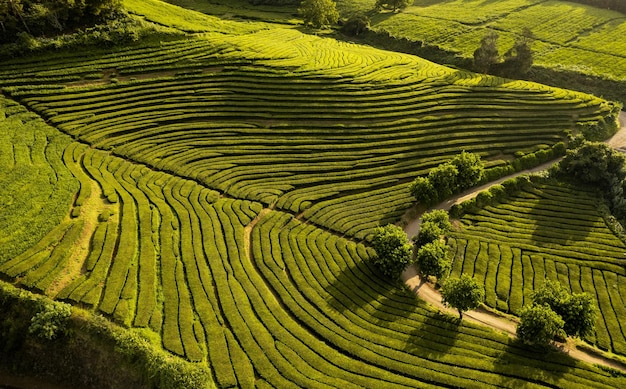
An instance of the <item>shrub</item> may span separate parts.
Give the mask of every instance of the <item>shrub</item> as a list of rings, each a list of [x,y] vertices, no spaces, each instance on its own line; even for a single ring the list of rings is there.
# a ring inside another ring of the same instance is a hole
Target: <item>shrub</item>
[[[344,24],[341,29],[343,33],[349,36],[357,36],[362,33],[366,31],[370,28],[370,19],[366,15],[362,14],[355,14],[350,17]]]
[[[28,332],[42,339],[51,340],[56,338],[60,335],[65,335],[67,332],[67,323],[68,319],[71,315],[71,306],[67,304],[58,302],[47,301],[42,303],[41,307],[38,313],[31,319],[31,323]]]

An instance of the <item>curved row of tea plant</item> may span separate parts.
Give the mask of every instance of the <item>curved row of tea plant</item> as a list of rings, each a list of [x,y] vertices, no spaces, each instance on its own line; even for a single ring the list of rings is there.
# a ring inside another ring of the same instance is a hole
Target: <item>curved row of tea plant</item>
[[[22,75],[38,80],[37,75],[63,74],[64,70],[31,68],[23,61],[3,71],[6,93],[41,114],[65,132],[98,148],[113,150],[115,154],[194,180],[238,198],[244,198],[300,213],[313,222],[364,239],[378,224],[395,221],[412,202],[405,184],[464,149],[481,155],[496,166],[520,151],[532,151],[555,144],[564,138],[564,131],[575,127],[577,123],[603,121],[613,106],[588,96],[520,81],[513,82],[444,68],[401,53],[386,56],[384,52],[312,37],[289,30],[272,30],[217,39],[214,35],[190,40],[188,48],[180,43],[165,43],[162,55],[153,47],[134,55],[127,51],[119,59],[109,54],[83,62],[72,56],[58,60],[78,75],[82,66],[94,71],[105,71],[97,67],[114,68],[122,76],[146,60],[151,72],[157,58],[167,59],[171,51],[182,58],[179,63],[164,62],[163,69],[180,66],[188,71],[183,75],[79,87],[15,85]]]
[[[519,193],[503,198],[499,203],[485,207],[476,212],[469,212],[462,217],[460,231],[450,233],[454,255],[452,275],[468,274],[485,284],[486,304],[507,312],[518,313],[523,305],[529,303],[531,292],[541,286],[546,279],[560,282],[567,289],[574,293],[589,292],[597,301],[600,310],[595,327],[595,334],[584,339],[603,349],[622,354],[626,353],[626,332],[621,319],[626,313],[626,270],[626,245],[611,232],[598,209],[600,205],[597,192],[551,181],[546,183],[537,182],[528,185]]]

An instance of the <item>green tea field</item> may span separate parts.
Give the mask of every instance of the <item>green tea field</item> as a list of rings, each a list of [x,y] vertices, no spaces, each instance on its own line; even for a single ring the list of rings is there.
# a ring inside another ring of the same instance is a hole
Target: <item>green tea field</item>
[[[372,16],[372,29],[389,32],[392,36],[422,42],[426,45],[436,46],[465,58],[470,58],[488,29],[497,32],[500,36],[499,44],[501,53],[511,47],[515,37],[525,27],[530,28],[537,40],[533,43],[535,65],[570,70],[623,81],[626,77],[626,59],[624,52],[626,41],[623,37],[626,30],[626,16],[621,13],[565,1],[541,0],[506,0],[502,1],[464,0],[445,1],[417,0],[397,15],[384,12]],[[366,12],[374,8],[375,0],[359,2],[358,12]],[[345,3],[347,12],[354,8],[351,1],[338,1],[340,6]]]
[[[210,368],[213,381],[205,387],[412,387],[451,387],[606,388],[626,387],[625,376],[554,351],[543,355],[491,329],[440,314],[401,284],[383,277],[370,261],[375,254],[369,243],[376,226],[397,222],[414,203],[407,183],[465,150],[479,155],[494,169],[524,154],[550,149],[582,126],[615,122],[616,104],[578,92],[451,69],[413,56],[337,41],[263,23],[220,19],[153,0],[125,0],[125,7],[144,20],[188,33],[172,39],[112,48],[55,51],[0,62],[0,277],[18,286],[99,314],[129,330],[150,333],[170,355]],[[489,215],[466,215],[452,241],[457,250],[454,271],[481,274],[491,283],[486,304],[516,313],[530,284],[539,285],[544,278],[570,279],[570,289],[594,291],[602,310],[593,344],[624,354],[626,345],[619,321],[624,309],[622,288],[614,288],[623,276],[623,243],[608,232],[595,212],[592,193],[548,185],[531,189],[510,204],[511,213],[537,209],[537,221],[570,211],[575,222],[555,237],[548,220],[534,233],[520,221],[519,238],[500,238],[489,219],[516,218],[495,206]],[[563,207],[553,206],[553,197],[570,198]],[[566,239],[573,247],[551,248]]]

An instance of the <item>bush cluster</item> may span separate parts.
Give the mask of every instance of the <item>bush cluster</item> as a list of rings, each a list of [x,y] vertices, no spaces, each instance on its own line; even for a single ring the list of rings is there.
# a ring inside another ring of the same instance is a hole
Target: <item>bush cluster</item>
[[[87,0],[77,1],[55,0],[12,0],[0,2],[0,43],[9,43],[19,41],[24,35],[33,36],[54,35],[69,29],[91,25],[112,17],[121,10],[121,0]]]
[[[409,186],[409,190],[414,197],[420,202],[428,206],[469,188],[480,182],[483,176],[484,168],[484,164],[478,155],[464,151],[456,156],[450,161],[442,164],[430,170],[428,177],[417,177]]]
[[[565,335],[583,337],[593,333],[597,310],[596,305],[591,295],[587,293],[578,293],[570,294],[557,282],[548,280],[544,286],[531,294],[531,303],[523,308],[520,314],[521,321],[517,329],[518,338],[525,343],[543,346],[547,345],[556,337],[561,337]]]

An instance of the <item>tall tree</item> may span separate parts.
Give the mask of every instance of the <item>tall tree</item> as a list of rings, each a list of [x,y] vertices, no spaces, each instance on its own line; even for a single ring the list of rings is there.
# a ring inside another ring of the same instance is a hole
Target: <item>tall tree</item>
[[[441,289],[443,303],[457,309],[460,319],[462,319],[464,311],[477,308],[484,301],[484,288],[475,280],[466,274],[462,274],[460,278],[451,278],[445,281]]]
[[[310,25],[316,28],[320,28],[324,26],[332,25],[338,22],[339,14],[336,8],[336,3],[331,0],[303,0],[298,11],[303,18],[306,25]]]
[[[473,54],[474,61],[473,59],[474,70],[481,73],[488,73],[490,69],[494,64],[498,63],[500,59],[497,46],[497,43],[499,36],[496,32],[490,31],[486,36],[482,38],[480,47],[475,50]]]
[[[502,75],[513,78],[519,78],[525,76],[531,69],[533,62],[533,57],[531,47],[532,44],[535,39],[534,35],[529,28],[525,27],[522,32],[515,40],[513,47],[506,52],[504,56],[504,61],[502,65]]]

